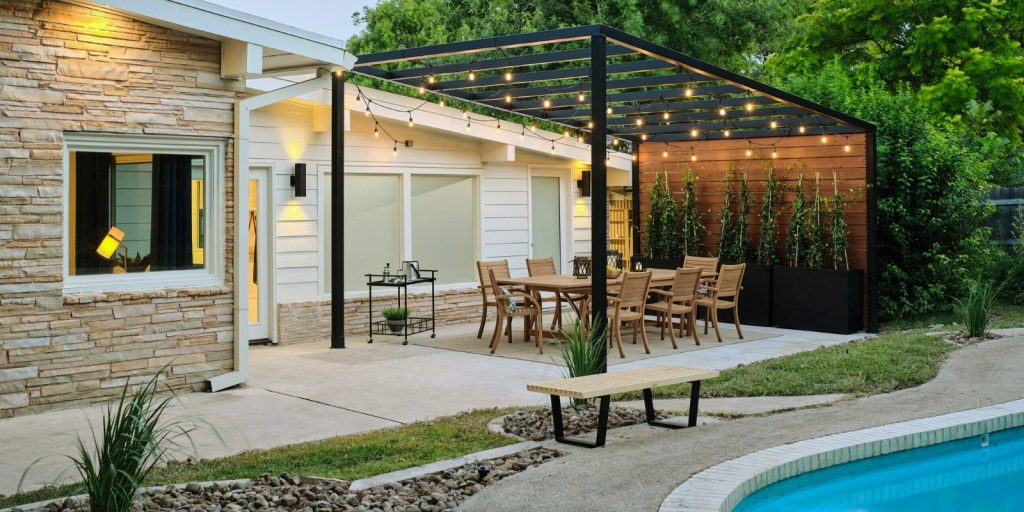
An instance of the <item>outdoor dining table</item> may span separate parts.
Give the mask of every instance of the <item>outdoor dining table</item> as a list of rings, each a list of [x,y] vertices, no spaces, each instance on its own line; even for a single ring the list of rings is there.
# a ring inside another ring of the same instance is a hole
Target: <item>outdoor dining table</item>
[[[497,283],[502,286],[525,288],[527,293],[536,294],[542,292],[546,292],[566,294],[582,294],[589,295],[592,291],[592,277],[581,278],[571,275],[551,275],[545,276],[498,278]],[[672,285],[676,270],[651,268],[651,277],[650,288],[668,287]],[[613,290],[621,284],[624,273],[613,279],[608,279],[607,284],[609,289]],[[556,332],[544,329],[542,333],[543,337],[559,339],[563,337],[560,332]]]

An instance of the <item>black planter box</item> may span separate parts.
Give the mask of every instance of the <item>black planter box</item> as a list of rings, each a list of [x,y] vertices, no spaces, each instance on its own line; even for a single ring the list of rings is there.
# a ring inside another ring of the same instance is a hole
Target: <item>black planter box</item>
[[[773,326],[773,266],[769,265],[747,264],[744,275],[739,303],[739,317],[742,325],[765,326]],[[725,322],[734,323],[732,310],[720,310],[719,319]]]
[[[847,334],[863,330],[864,282],[863,270],[844,270],[801,268],[776,265],[773,269],[773,319],[776,326],[786,328],[843,334]],[[741,304],[749,297],[741,299]],[[741,314],[741,320],[747,321]]]

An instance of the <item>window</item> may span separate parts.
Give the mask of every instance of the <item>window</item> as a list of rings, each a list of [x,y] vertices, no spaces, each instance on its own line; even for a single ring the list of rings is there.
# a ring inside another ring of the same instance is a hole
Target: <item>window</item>
[[[170,277],[181,286],[211,284],[223,266],[210,258],[224,252],[213,243],[223,243],[222,238],[210,234],[219,230],[221,203],[214,177],[219,174],[223,149],[219,143],[180,142],[165,144],[142,137],[119,141],[111,138],[69,134],[66,181],[66,290],[122,289],[166,286]]]
[[[401,258],[401,241],[402,227],[400,185],[400,175],[365,175],[349,174],[344,177],[344,256],[345,260],[344,279],[345,291],[366,291],[366,273],[382,273],[385,263],[391,263],[393,271],[397,272]],[[322,215],[325,223],[324,250],[325,288],[329,293],[331,281],[331,251],[332,231],[330,222],[331,200],[331,174],[325,174],[322,191],[324,209]]]
[[[438,284],[464,283],[476,281],[476,221],[477,215],[475,178],[462,176],[429,176],[413,175],[412,180],[412,259],[420,262],[422,268],[438,269]]]

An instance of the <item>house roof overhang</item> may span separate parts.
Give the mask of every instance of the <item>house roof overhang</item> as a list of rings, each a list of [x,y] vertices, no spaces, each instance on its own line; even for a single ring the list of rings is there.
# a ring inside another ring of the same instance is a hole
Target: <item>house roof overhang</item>
[[[235,55],[240,62],[233,69],[222,73],[226,78],[249,78],[271,76],[295,75],[320,69],[335,70],[350,70],[354,65],[357,58],[346,50],[344,41],[332,38],[201,0],[78,0],[78,3],[104,7],[146,22],[219,41],[225,44],[225,60]]]

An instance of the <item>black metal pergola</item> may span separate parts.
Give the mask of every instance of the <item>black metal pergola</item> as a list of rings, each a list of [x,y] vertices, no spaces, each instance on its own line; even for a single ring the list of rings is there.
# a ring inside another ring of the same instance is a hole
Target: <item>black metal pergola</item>
[[[562,129],[564,138],[589,142],[593,198],[606,197],[608,151],[630,146],[633,153],[633,200],[638,205],[639,145],[649,141],[679,147],[691,142],[721,139],[745,139],[752,145],[759,139],[800,135],[842,136],[865,134],[868,184],[874,183],[875,139],[874,125],[686,55],[604,25],[590,25],[359,55],[353,73],[408,87],[427,99],[451,99],[498,117],[523,119],[523,127],[537,123]],[[607,311],[606,266],[608,237],[607,211],[596,204],[591,209],[593,297],[593,312]],[[866,190],[868,207],[868,311],[876,311],[875,216],[874,187]],[[343,288],[342,232],[333,237],[331,288],[341,297]],[[344,301],[333,300],[332,347],[344,347]],[[331,214],[335,230],[343,226],[342,179],[333,179],[331,191],[335,206]],[[338,176],[343,175],[343,131],[337,130],[332,164]],[[334,121],[341,123],[343,77],[336,77],[334,84]],[[639,226],[639,208],[633,208],[634,227]],[[869,331],[878,319],[868,321]]]

